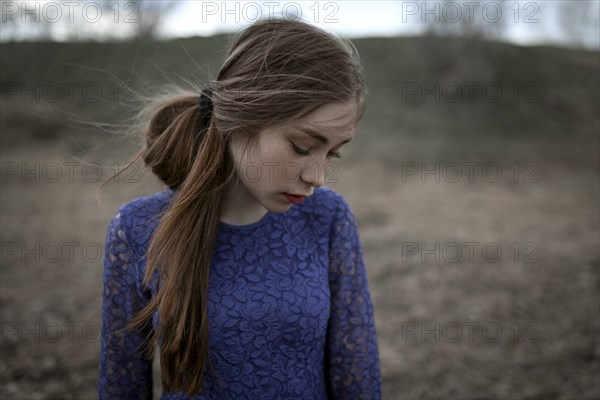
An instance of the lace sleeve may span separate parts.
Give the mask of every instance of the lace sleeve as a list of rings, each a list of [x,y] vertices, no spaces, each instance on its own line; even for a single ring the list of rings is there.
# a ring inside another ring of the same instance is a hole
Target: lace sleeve
[[[123,222],[123,215],[120,211],[110,222],[106,236],[103,272],[101,347],[99,377],[99,399],[152,399],[152,361],[144,358],[139,347],[148,332],[140,329],[118,333],[148,301],[140,293],[136,279],[136,265],[135,256]]]
[[[381,378],[377,340],[374,322],[374,317],[361,245],[353,213],[345,201],[341,197],[333,223],[330,240],[330,261],[329,278],[331,297],[331,312],[328,327],[325,355],[325,366],[328,397],[333,400],[344,399],[363,399],[376,400],[381,399]]]

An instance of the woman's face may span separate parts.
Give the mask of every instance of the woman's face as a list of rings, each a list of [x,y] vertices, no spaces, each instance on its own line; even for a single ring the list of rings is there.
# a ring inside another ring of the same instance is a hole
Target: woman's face
[[[322,106],[298,121],[265,129],[258,134],[258,142],[255,146],[249,145],[244,154],[245,141],[241,140],[231,142],[231,149],[237,173],[245,188],[246,201],[251,202],[255,201],[271,212],[284,212],[293,204],[283,193],[310,197],[316,187],[322,186],[326,178],[330,178],[336,170],[333,163],[343,146],[353,138],[356,126],[353,120],[357,114],[356,102],[350,101],[342,103],[333,103]]]

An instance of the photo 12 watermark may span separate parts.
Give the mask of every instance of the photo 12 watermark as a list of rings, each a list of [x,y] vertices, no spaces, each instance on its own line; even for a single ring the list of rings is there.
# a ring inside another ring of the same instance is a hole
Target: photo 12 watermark
[[[430,81],[408,81],[401,84],[401,103],[415,104],[438,103],[457,103],[462,102],[473,103],[478,102],[497,103],[503,99],[507,99],[514,103],[540,103],[540,85],[536,82],[516,82],[510,83],[488,82],[452,82]]]
[[[409,161],[401,162],[401,173],[400,175],[402,183],[414,182],[427,183],[457,183],[461,182],[494,184],[503,180],[514,183],[531,184],[540,182],[540,177],[539,175],[540,167],[538,163],[530,161],[519,161],[506,165],[492,161],[486,162],[472,161],[435,163]]]
[[[411,343],[415,342],[422,343],[466,343],[470,344],[479,343],[498,343],[507,341],[513,343],[538,343],[542,338],[540,326],[534,322],[514,322],[509,324],[492,321],[478,321],[446,322],[435,321],[431,322],[416,322],[411,321],[403,322],[400,327],[402,343]]]
[[[497,242],[464,241],[460,242],[455,241],[443,242],[438,241],[428,242],[405,241],[400,243],[402,263],[413,262],[426,264],[455,263],[489,263],[493,264],[505,261],[529,264],[541,262],[541,253],[539,243],[528,241],[523,243],[515,242],[504,244]]]
[[[18,343],[22,344],[33,343],[76,343],[81,340],[87,343],[94,343],[98,342],[100,336],[101,328],[100,324],[93,322],[86,322],[84,323],[71,321],[51,322],[27,321],[3,321],[1,324],[1,339],[3,344]]]
[[[258,2],[254,1],[202,1],[201,4],[202,9],[201,13],[202,23],[214,22],[223,23],[253,23],[261,19],[271,19],[277,17],[282,17],[287,19],[302,20],[315,23],[321,23],[332,24],[340,22],[338,19],[340,7],[340,3],[331,1],[311,1],[289,2],[267,1]]]
[[[116,183],[123,183],[127,184],[140,182],[139,166],[135,163],[122,165],[116,162],[111,165],[105,165],[95,162],[65,161],[61,162],[20,162],[8,161],[1,163],[1,181],[3,184],[8,183],[40,183],[49,184],[82,182],[89,183],[97,183],[110,177],[111,182]]]
[[[339,183],[338,179],[334,177],[339,171],[339,165],[332,161],[321,162],[316,161],[309,164],[308,166],[297,162],[291,161],[283,163],[277,162],[250,162],[244,163],[240,169],[241,173],[248,181],[254,183],[262,180],[270,182],[281,180],[288,182],[297,182],[301,179],[305,180],[321,180],[320,174],[323,175],[322,180],[326,183]]]
[[[18,102],[25,104],[94,104],[102,102],[128,104],[136,104],[140,103],[138,96],[140,89],[136,82],[117,82],[113,83],[90,81],[68,81],[52,82],[30,81],[1,81],[0,86],[0,99],[1,103]]]
[[[528,24],[539,23],[540,3],[531,1],[526,2],[516,1],[505,2],[497,1],[401,1],[401,17],[402,23],[439,23],[443,22],[453,24],[473,24],[479,22],[490,24],[496,24],[504,21]]]
[[[99,1],[2,1],[0,5],[3,25],[12,20],[22,23],[55,24],[60,22],[73,24],[83,21],[89,24],[95,24],[107,19],[115,23],[121,22],[134,24],[139,22],[139,3],[135,1],[111,1],[107,2]]]
[[[11,262],[15,263],[40,264],[53,264],[76,263],[81,262],[95,264],[101,262],[103,257],[104,250],[103,243],[93,242],[65,241],[61,242],[55,241],[46,242],[38,241],[29,242],[23,241],[2,241],[0,244],[0,258],[3,263]]]

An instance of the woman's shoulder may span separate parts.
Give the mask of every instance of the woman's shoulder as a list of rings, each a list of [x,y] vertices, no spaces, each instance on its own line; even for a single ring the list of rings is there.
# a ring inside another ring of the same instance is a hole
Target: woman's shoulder
[[[172,199],[173,193],[169,188],[160,192],[154,193],[146,196],[138,197],[119,207],[119,212],[122,217],[126,217],[133,220],[142,218],[144,219],[150,216],[152,216],[166,210]]]
[[[135,198],[127,203],[120,206],[117,212],[113,217],[111,221],[112,226],[116,224],[126,231],[131,239],[144,241],[144,237],[150,234],[157,224],[161,213],[167,209],[174,193],[169,189],[166,190],[149,195]]]
[[[332,188],[321,186],[322,187],[316,188],[312,196],[307,199],[304,204],[311,212],[319,214],[326,214],[332,217],[341,212],[345,212],[349,209],[349,205],[343,196]]]
[[[313,195],[309,198],[313,198],[317,201],[322,202],[331,202],[336,201],[342,196],[333,189],[325,186],[322,186],[315,189]]]

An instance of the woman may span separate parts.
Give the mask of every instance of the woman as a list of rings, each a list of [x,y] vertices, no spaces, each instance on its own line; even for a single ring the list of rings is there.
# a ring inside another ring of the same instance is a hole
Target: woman
[[[168,187],[165,191],[137,199],[121,207],[109,224],[105,247],[102,333],[99,387],[100,398],[152,398],[152,361],[155,345],[159,344],[163,392],[161,399],[377,399],[381,397],[380,367],[372,305],[357,227],[352,211],[341,195],[323,186],[328,171],[335,170],[331,161],[352,138],[364,110],[366,93],[360,61],[352,44],[303,22],[283,19],[260,20],[236,36],[217,78],[199,94],[184,92],[156,100],[139,114],[146,143],[139,156]]]

